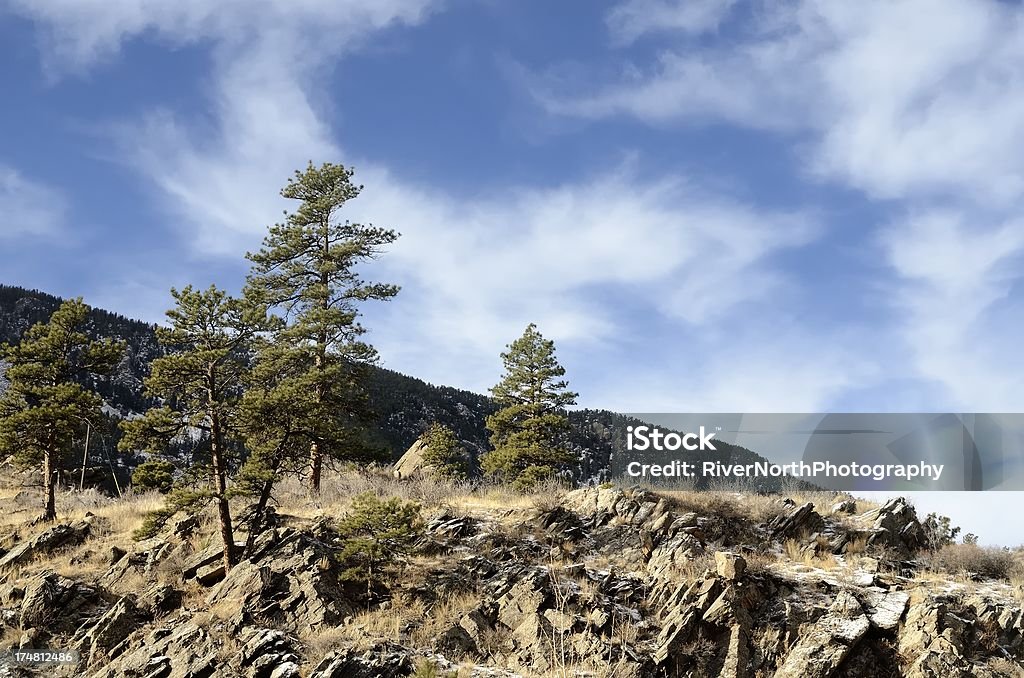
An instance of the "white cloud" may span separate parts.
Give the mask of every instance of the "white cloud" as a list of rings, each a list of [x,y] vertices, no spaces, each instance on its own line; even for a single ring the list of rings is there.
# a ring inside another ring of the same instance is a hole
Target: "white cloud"
[[[714,30],[724,21],[736,3],[736,0],[626,0],[612,9],[605,19],[616,43],[627,45],[646,33],[657,32],[677,31],[687,34],[698,34]]]
[[[1024,326],[1019,320],[1019,305],[1011,296],[1012,286],[1021,279],[1020,266],[1024,252],[1024,220],[1016,219],[987,227],[969,221],[967,215],[949,210],[924,212],[910,217],[884,233],[883,244],[887,259],[901,279],[893,300],[903,317],[901,323],[903,337],[914,349],[915,368],[922,376],[944,384],[953,403],[967,411],[1018,411],[1024,404],[1018,338]],[[1000,312],[1008,304],[1013,313]]]
[[[183,119],[170,110],[152,110],[143,121],[120,122],[116,135],[125,159],[156,183],[170,212],[193,228],[197,254],[226,254],[253,243],[246,235],[262,231],[286,207],[276,194],[294,170],[314,158],[336,158],[340,153],[312,100],[310,81],[343,52],[359,47],[379,31],[390,26],[423,22],[438,3],[430,0],[384,0],[368,3],[351,0],[267,0],[256,5],[238,0],[214,3],[197,0],[119,0],[96,2],[55,0],[45,3],[13,2],[15,9],[36,21],[44,35],[44,58],[53,73],[83,70],[116,55],[124,42],[151,35],[175,44],[206,43],[212,45],[214,65],[209,94],[213,116],[213,129],[196,129],[194,117]]]
[[[314,158],[339,158],[340,152],[297,79],[298,75],[289,71],[274,53],[256,52],[241,56],[217,74],[211,98],[218,131],[212,135],[197,133],[167,111],[153,111],[140,123],[123,123],[117,133],[124,160],[138,169],[156,185],[167,211],[187,225],[198,256],[236,255],[259,242],[253,235],[262,234],[270,223],[280,220],[282,211],[289,205],[278,193],[293,172]]]
[[[535,93],[551,112],[588,117],[626,115],[657,123],[721,120],[755,128],[810,133],[814,139],[813,168],[823,176],[839,179],[878,197],[899,198],[911,194],[932,195],[953,189],[968,192],[972,198],[1006,204],[1024,196],[1024,156],[1016,152],[1024,140],[1024,9],[994,0],[920,0],[845,2],[836,0],[803,0],[793,3],[767,3],[741,31],[710,46],[687,41],[659,55],[650,69],[631,66],[625,79],[590,92],[569,91],[541,78]],[[661,18],[663,28],[671,28],[671,20]],[[627,1],[616,12],[633,6]]]
[[[620,320],[622,308],[603,300],[602,293],[613,289],[631,305],[645,299],[643,311],[684,324],[710,324],[784,290],[784,278],[772,263],[774,254],[806,243],[817,235],[806,214],[770,213],[700,189],[679,176],[643,182],[626,166],[555,187],[508,187],[500,193],[462,200],[435,188],[410,185],[384,168],[354,159],[367,192],[352,204],[351,216],[398,228],[405,235],[374,267],[373,276],[402,283],[405,289],[396,301],[369,309],[372,337],[391,366],[437,381],[482,389],[494,382],[498,350],[532,320],[561,345],[567,359],[634,331]],[[209,40],[216,55],[210,93],[214,129],[195,129],[169,111],[155,111],[143,122],[124,125],[119,132],[126,160],[151,179],[173,214],[188,224],[196,254],[237,254],[255,244],[285,205],[276,193],[293,170],[312,158],[352,161],[338,144],[312,96],[314,76],[323,63],[303,57],[340,27],[378,28],[397,20],[413,24],[427,16],[424,2],[382,3],[370,19],[348,4],[303,3],[293,16],[273,9],[260,19],[251,18],[246,5],[228,3],[214,10],[185,1],[179,8],[124,2],[81,9],[49,6],[36,17],[50,27],[52,53],[63,62],[82,63],[109,57],[126,40],[150,31],[177,42]],[[345,49],[345,30],[336,45],[321,55],[327,61]],[[613,373],[628,369],[620,355],[604,370]]]
[[[45,56],[51,68],[58,70],[83,70],[102,60],[114,57],[125,42],[150,34],[174,44],[211,42],[229,58],[231,53],[254,43],[303,46],[288,56],[296,62],[309,63],[363,43],[377,30],[399,23],[415,24],[423,20],[438,2],[430,0],[376,0],[372,3],[356,0],[262,0],[257,3],[241,0],[210,2],[206,0],[44,0],[6,0],[13,10],[35,21],[43,32]]]
[[[0,239],[10,239],[27,236],[52,236],[59,233],[64,223],[67,209],[66,200],[61,192],[54,188],[26,177],[13,168],[0,164]]]
[[[893,315],[880,330],[908,347],[885,346],[886,372],[891,379],[913,378],[938,387],[934,400],[974,410],[1024,407],[1022,365],[1014,339],[1024,327],[1012,313],[1021,309],[1011,265],[1020,263],[1024,226],[1017,217],[1024,199],[1024,65],[1024,7],[995,0],[874,0],[852,3],[841,0],[799,0],[784,3],[759,3],[730,34],[699,43],[683,36],[646,66],[627,63],[623,79],[582,93],[542,76],[534,85],[539,99],[552,113],[589,118],[629,116],[657,125],[721,122],[783,134],[799,144],[806,174],[857,189],[897,216],[864,227],[884,230],[881,254],[891,273],[865,280],[864,294],[880,294],[894,302]],[[643,30],[673,29],[673,18],[653,13]],[[629,12],[634,3],[626,0],[614,12]]]
[[[639,181],[626,169],[550,189],[523,188],[465,203],[436,192],[404,185],[381,170],[370,169],[359,176],[368,188],[353,206],[354,214],[399,227],[404,235],[390,253],[380,260],[380,270],[404,285],[404,293],[383,312],[376,332],[385,336],[380,348],[425,376],[438,379],[448,370],[466,375],[464,385],[487,386],[496,365],[496,350],[520,333],[528,322],[537,322],[547,335],[575,346],[593,346],[643,328],[622,322],[623,308],[604,298],[600,291],[615,288],[646,313],[694,325],[710,324],[762,300],[779,289],[759,282],[782,279],[770,261],[780,251],[805,244],[815,234],[806,216],[765,212],[705,193],[673,177],[649,185]]]

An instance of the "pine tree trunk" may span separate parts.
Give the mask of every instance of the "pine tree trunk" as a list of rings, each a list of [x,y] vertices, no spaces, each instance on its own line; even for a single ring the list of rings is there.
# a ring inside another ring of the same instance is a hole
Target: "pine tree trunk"
[[[230,571],[235,562],[235,548],[229,502],[226,496],[226,474],[220,450],[215,450],[212,455],[214,481],[216,489],[216,494],[220,532],[222,541],[224,546],[223,561],[226,572]]]
[[[310,489],[313,494],[320,494],[321,482],[323,459],[323,450],[318,442],[313,442],[310,451],[311,474],[310,479]],[[323,336],[318,348],[315,365],[318,375],[315,394],[317,404],[321,405],[324,400],[326,389],[324,382],[324,372],[326,361],[326,336]]]
[[[312,493],[319,494],[321,482],[323,455],[319,444],[314,442],[311,446],[310,455],[311,470],[310,483],[310,489]]]
[[[54,453],[48,450],[44,454],[43,472],[44,478],[45,508],[44,508],[43,521],[52,522],[56,520],[55,501],[55,493],[56,477],[57,473],[54,462]]]
[[[318,406],[323,404],[326,388],[324,373],[326,368],[327,342],[327,330],[321,329],[317,338],[317,350],[315,366],[317,372],[316,395],[316,401]],[[311,446],[310,455],[311,472],[310,479],[310,489],[313,494],[320,494],[323,457],[323,448],[315,441]],[[321,223],[323,239],[322,260],[327,261],[330,256],[330,228],[329,219],[325,218]],[[322,272],[320,283],[325,292],[320,305],[322,310],[326,311],[330,307],[329,296],[326,291],[330,289],[330,278],[328,272]]]
[[[224,548],[223,553],[223,561],[225,573],[229,572],[236,561],[235,554],[235,548],[229,501],[226,495],[226,478],[227,472],[223,446],[221,421],[216,409],[213,395],[216,391],[216,383],[211,369],[208,379],[209,391],[208,405],[210,410],[211,430],[211,461],[214,487],[218,511],[219,527]]]
[[[261,490],[254,514],[249,526],[245,547],[243,552],[245,557],[251,556],[255,540],[263,524],[264,513],[270,498],[273,485],[273,480],[266,480]]]

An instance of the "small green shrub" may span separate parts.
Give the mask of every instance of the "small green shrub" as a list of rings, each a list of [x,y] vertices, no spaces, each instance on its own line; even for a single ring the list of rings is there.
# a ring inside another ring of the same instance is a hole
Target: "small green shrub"
[[[165,460],[148,460],[139,465],[132,474],[131,479],[132,487],[139,491],[156,490],[165,494],[171,490],[173,483],[173,475],[175,468],[173,464]]]
[[[458,439],[452,429],[440,423],[435,422],[429,427],[424,435],[426,450],[423,455],[424,462],[432,467],[434,473],[444,478],[455,479],[465,479],[468,474],[468,454],[464,446]]]
[[[342,574],[343,579],[365,581],[368,587],[388,568],[402,561],[413,549],[415,543],[422,533],[422,521],[419,503],[406,502],[397,497],[382,500],[371,491],[355,496],[350,513],[339,521],[338,530],[342,540],[342,548],[338,556],[339,561],[348,568]]]

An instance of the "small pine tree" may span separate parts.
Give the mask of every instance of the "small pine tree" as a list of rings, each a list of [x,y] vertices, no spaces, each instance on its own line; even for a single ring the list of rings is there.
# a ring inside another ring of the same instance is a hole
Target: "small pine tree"
[[[505,370],[504,378],[490,391],[503,408],[487,418],[487,428],[492,432],[491,440],[494,450],[484,456],[480,463],[486,473],[500,477],[522,490],[554,475],[574,461],[573,455],[564,447],[568,424],[565,408],[576,403],[577,394],[568,390],[568,382],[564,379],[565,371],[556,359],[553,341],[544,339],[532,322],[520,338],[513,341],[501,355]]]
[[[167,313],[171,326],[157,329],[158,341],[169,351],[166,355],[153,361],[151,373],[146,380],[146,394],[166,403],[150,410],[142,417],[121,423],[124,435],[118,446],[124,450],[144,449],[157,454],[166,454],[174,442],[200,434],[203,452],[208,454],[209,464],[196,463],[192,471],[207,478],[199,490],[180,489],[172,492],[165,509],[152,515],[152,527],[181,509],[195,510],[197,504],[212,500],[216,503],[221,537],[224,547],[223,559],[226,572],[237,560],[229,501],[228,480],[230,464],[243,439],[239,410],[243,382],[249,369],[251,346],[255,336],[267,327],[266,314],[260,307],[229,296],[212,285],[207,291],[197,291],[190,286],[180,291],[171,290],[177,306]]]
[[[144,462],[135,468],[131,477],[131,483],[133,488],[139,491],[156,490],[164,494],[170,491],[173,485],[173,475],[175,468],[170,461],[159,459],[153,459]]]
[[[58,479],[75,442],[88,421],[94,426],[102,425],[102,398],[84,384],[94,382],[96,377],[110,372],[119,361],[124,351],[124,343],[112,340],[93,340],[87,333],[89,307],[79,299],[64,302],[46,323],[31,327],[17,346],[0,346],[0,356],[10,364],[5,374],[9,384],[0,401],[0,455],[11,455],[18,464],[42,467],[44,495],[43,520],[56,520],[55,490]]]
[[[400,561],[411,552],[416,541],[422,535],[422,521],[419,505],[414,502],[405,502],[396,496],[382,501],[372,491],[355,496],[350,512],[338,522],[338,530],[342,540],[342,548],[337,557],[346,568],[342,576],[345,580],[366,581],[368,594],[372,584],[386,568]]]
[[[423,455],[423,460],[425,464],[430,466],[434,474],[443,478],[456,479],[465,479],[468,473],[468,453],[451,428],[435,421],[424,434],[423,439],[426,449]]]
[[[366,378],[365,366],[377,360],[374,348],[360,339],[366,330],[358,322],[360,303],[369,300],[387,300],[398,294],[398,286],[364,281],[356,271],[358,266],[377,257],[381,249],[398,238],[396,231],[337,219],[339,211],[363,189],[352,181],[354,170],[330,162],[315,168],[311,162],[304,172],[298,172],[282,191],[282,196],[300,202],[297,209],[287,215],[284,223],[272,226],[261,250],[247,255],[253,264],[246,293],[287,317],[288,325],[276,334],[275,343],[290,350],[303,369],[309,388],[302,396],[316,413],[310,421],[309,480],[312,492],[319,492],[324,459],[350,459],[362,453],[353,447],[353,429],[364,429],[369,417],[363,384]]]

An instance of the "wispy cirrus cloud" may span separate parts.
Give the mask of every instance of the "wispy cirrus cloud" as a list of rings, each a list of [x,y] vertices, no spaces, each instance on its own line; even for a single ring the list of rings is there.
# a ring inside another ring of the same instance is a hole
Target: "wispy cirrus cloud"
[[[650,32],[660,33],[681,32],[685,34],[698,34],[717,29],[728,16],[736,4],[736,0],[627,0],[612,8],[607,14],[606,21],[614,41],[618,44],[627,44]]]
[[[1024,362],[1019,353],[1017,337],[1023,326],[1020,319],[1024,306],[1013,288],[1022,281],[1021,265],[1024,261],[1024,220],[999,218],[991,222],[980,221],[978,217],[961,211],[936,209],[912,214],[889,228],[880,235],[885,257],[897,276],[891,301],[901,317],[900,334],[913,349],[913,365],[921,376],[944,386],[946,393],[933,396],[937,402],[944,402],[949,408],[970,411],[1020,411],[1024,404],[1020,383]]]
[[[550,113],[587,119],[630,117],[662,127],[728,123],[790,138],[806,177],[849,187],[876,201],[885,217],[863,228],[878,231],[879,254],[889,271],[866,282],[863,293],[893,300],[895,308],[885,334],[906,344],[908,352],[890,349],[884,359],[893,378],[913,377],[944,386],[946,394],[935,399],[965,407],[1019,407],[1023,381],[1014,369],[1016,349],[1002,337],[1024,330],[1024,323],[1002,310],[1017,303],[1013,263],[1019,262],[1021,225],[1016,217],[1024,203],[1024,119],[1024,7],[994,0],[909,0],[850,3],[833,0],[799,0],[752,5],[729,34],[697,42],[685,31],[646,62],[632,61],[620,68],[626,77],[577,90],[542,74],[532,84],[537,99]],[[629,37],[674,29],[678,16],[653,11]],[[637,3],[622,1],[610,15],[629,16]],[[610,24],[613,36],[621,36],[622,25]]]
[[[359,3],[307,3],[292,13],[274,8],[257,19],[241,4],[228,3],[216,8],[190,3],[148,11],[148,3],[124,2],[89,8],[25,8],[44,27],[50,64],[96,64],[115,57],[120,44],[150,32],[175,43],[210,42],[214,66],[207,96],[214,134],[169,110],[153,110],[141,120],[120,121],[116,128],[123,159],[151,181],[169,214],[183,222],[197,256],[235,256],[254,246],[285,205],[276,194],[285,179],[308,159],[343,159],[358,166],[367,192],[353,204],[350,216],[396,226],[405,234],[374,270],[406,288],[387,308],[372,309],[374,338],[390,365],[436,381],[483,389],[494,379],[497,352],[531,320],[565,345],[566,360],[580,360],[580,372],[595,372],[585,353],[643,329],[622,324],[622,308],[602,301],[607,291],[639,302],[644,312],[689,326],[711,325],[786,291],[786,275],[773,261],[779,253],[805,245],[819,235],[813,219],[799,210],[763,210],[678,174],[643,180],[626,164],[549,187],[523,185],[467,198],[450,195],[441,187],[410,184],[388,168],[348,156],[316,102],[313,76],[378,30],[426,21],[433,7],[424,2],[395,2],[365,7]],[[635,367],[617,353],[604,369],[631,378]],[[715,251],[715,266],[701,265],[700,252]],[[594,392],[589,401],[597,405],[610,394]],[[313,59],[311,46],[330,44]],[[633,251],[649,249],[650,256],[634,256]],[[642,368],[662,372],[658,363]]]
[[[12,239],[24,237],[41,237],[57,235],[64,225],[68,206],[66,198],[60,190],[44,183],[27,177],[16,169],[0,164],[0,239]]]
[[[767,3],[749,15],[743,27],[711,44],[681,39],[677,46],[658,52],[649,63],[630,63],[625,79],[574,91],[538,78],[533,87],[538,98],[553,113],[586,117],[629,116],[656,123],[690,124],[724,120],[740,126],[808,135],[813,142],[807,168],[827,178],[840,180],[882,199],[957,190],[983,200],[1014,201],[1024,195],[1024,160],[1014,151],[1024,139],[1024,8],[995,0],[944,0],[938,5],[924,0],[874,1],[853,4],[828,0],[801,0],[797,2]],[[670,29],[672,21],[664,18],[659,25]],[[613,12],[633,6],[628,1]]]

